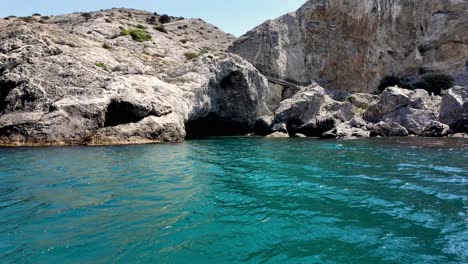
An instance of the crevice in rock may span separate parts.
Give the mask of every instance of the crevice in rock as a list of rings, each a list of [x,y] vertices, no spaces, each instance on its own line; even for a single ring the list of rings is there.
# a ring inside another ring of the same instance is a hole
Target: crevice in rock
[[[5,101],[6,98],[12,90],[21,84],[21,83],[9,80],[0,80],[0,113],[4,111],[6,107],[7,103]]]
[[[194,139],[207,137],[214,136],[234,136],[245,135],[252,132],[252,127],[247,124],[247,123],[236,121],[230,118],[220,117],[215,114],[211,113],[206,116],[192,121],[190,121],[185,124],[186,134],[186,139]]]
[[[110,103],[107,108],[105,118],[105,122],[104,127],[110,127],[125,124],[138,122],[151,114],[147,109],[137,105],[128,102],[115,100]]]

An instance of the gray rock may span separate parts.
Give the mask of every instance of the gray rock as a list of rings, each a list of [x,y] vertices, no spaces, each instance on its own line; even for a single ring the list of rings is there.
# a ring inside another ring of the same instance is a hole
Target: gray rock
[[[385,90],[380,96],[378,101],[369,107],[364,116],[368,121],[373,122],[379,122],[383,116],[397,110],[410,105],[411,101],[411,97],[412,91],[395,87],[390,87]]]
[[[322,87],[316,86],[314,87],[309,87],[305,88],[298,93],[292,97],[281,102],[280,106],[275,112],[275,123],[285,122],[294,119],[302,121],[304,123],[314,118],[318,115],[321,108],[325,100],[325,91]]]
[[[334,129],[336,126],[337,121],[333,118],[331,117],[327,117],[329,118],[321,118],[315,119],[305,124],[298,128],[299,129],[295,132],[308,136],[306,137],[320,137],[326,132]]]
[[[420,134],[420,136],[427,137],[444,137],[448,135],[449,131],[449,126],[436,121],[432,121]]]
[[[370,94],[362,93],[353,93],[348,96],[347,101],[348,101],[354,106],[359,109],[360,109],[360,113],[366,110],[369,106],[375,103],[376,103],[379,98],[379,96]]]
[[[255,121],[254,128],[254,134],[257,135],[261,135],[263,136],[271,134],[273,131],[272,132],[273,117],[271,116],[262,116]]]
[[[272,132],[275,132],[288,133],[287,126],[288,125],[284,122],[279,122],[281,123],[277,123],[272,126]]]
[[[370,136],[373,137],[389,137],[408,136],[409,134],[406,128],[395,122],[389,123],[389,124],[384,122],[380,122],[378,123],[373,125],[370,129]]]
[[[400,109],[386,115],[381,119],[387,123],[394,123],[392,122],[398,123],[407,129],[409,133],[415,135],[419,135],[428,125],[437,120],[436,115],[432,112],[428,110],[424,110],[416,109],[409,107],[405,107]]]
[[[156,31],[149,25],[147,30],[154,40],[141,43],[120,35],[119,25],[129,25],[146,24],[152,13],[134,10],[118,9],[92,13],[92,19],[86,20],[79,13],[55,17],[46,23],[26,23],[20,20],[0,20],[0,145],[56,145],[144,143],[155,142],[179,142],[185,138],[187,124],[205,121],[208,116],[216,116],[211,126],[220,127],[226,119],[247,132],[251,131],[258,117],[272,114],[266,103],[270,98],[269,82],[249,63],[238,56],[219,51],[227,46],[232,37],[201,21],[195,20],[180,20],[165,24],[168,33]],[[205,27],[212,38],[205,39],[192,27]],[[184,31],[188,34],[184,38],[192,37],[193,41],[182,44],[180,35]],[[198,58],[188,60],[184,54],[189,51],[197,52]],[[206,53],[200,53],[204,46],[210,47]],[[110,19],[111,23],[105,22],[105,17]],[[189,131],[196,134],[203,131]]]
[[[466,133],[457,133],[455,134],[448,135],[451,137],[456,138],[468,138],[468,134]]]
[[[468,133],[468,87],[455,87],[451,89],[443,96],[441,105],[440,114],[439,118],[441,122],[449,125],[455,133]]]
[[[275,132],[267,136],[267,138],[289,138],[289,135],[287,133],[281,132]]]
[[[438,118],[455,132],[467,130],[467,88],[456,87],[447,92],[443,99],[421,90],[410,91],[396,87],[388,88],[380,96],[348,92],[371,90],[360,86],[364,83],[371,85],[385,73],[407,72],[410,62],[414,64],[414,53],[421,52],[423,70],[442,70],[455,73],[466,56],[460,53],[466,38],[459,22],[465,2],[453,2],[443,5],[427,0],[427,10],[438,9],[435,15],[444,20],[445,33],[439,28],[428,28],[421,22],[426,37],[406,40],[408,21],[412,18],[437,25],[430,17],[416,17],[411,10],[419,14],[420,3],[403,7],[397,2],[388,5],[400,8],[391,10],[386,5],[374,12],[370,7],[370,0],[343,4],[345,0],[332,0],[323,11],[326,16],[332,11],[341,14],[344,10],[364,19],[358,23],[353,15],[337,19],[355,32],[350,36],[326,17],[308,17],[318,15],[319,1],[309,1],[298,12],[270,22],[261,38],[257,38],[258,29],[249,33],[252,39],[240,38],[232,48],[248,59],[253,51],[258,55],[253,61],[268,77],[264,76],[249,62],[237,55],[223,52],[234,38],[203,21],[187,19],[165,23],[166,32],[161,32],[149,24],[146,29],[153,39],[142,43],[120,34],[122,25],[146,25],[154,14],[137,10],[115,9],[92,13],[89,20],[78,13],[54,17],[40,24],[35,17],[28,24],[20,19],[0,20],[0,145],[76,145],[125,144],[161,142],[180,142],[186,137],[221,133],[243,135],[253,132],[260,135],[346,138],[369,136],[369,128],[374,135],[395,136],[426,133],[433,134],[444,133],[445,127],[434,123]],[[388,25],[389,13],[400,19],[402,33]],[[380,13],[381,25],[369,27],[367,18],[375,18],[375,12]],[[253,44],[269,48],[267,54],[253,46],[249,51],[240,46]],[[335,42],[323,41],[323,32],[334,35]],[[355,43],[355,33],[368,32],[364,39]],[[333,90],[326,90],[311,78],[317,78]],[[369,126],[366,121],[390,123]],[[453,34],[464,37],[451,42]],[[382,59],[376,60],[377,51],[384,54]],[[271,36],[269,44],[262,43]],[[201,27],[208,30],[200,34]],[[362,58],[364,49],[369,52]]]
[[[365,113],[364,116],[368,121],[375,123],[382,121],[389,123],[395,122],[400,124],[406,128],[409,133],[417,135],[423,131],[432,121],[436,121],[439,112],[438,108],[440,103],[440,97],[430,97],[426,91],[420,90],[411,91],[396,87],[392,87],[386,89],[381,95],[377,103],[371,105]]]
[[[468,2],[457,0],[442,1],[438,0],[413,0],[403,1],[369,0],[352,1],[348,0],[331,0],[325,1],[309,0],[298,10],[273,20],[269,20],[237,39],[228,50],[240,55],[256,66],[261,72],[271,77],[293,80],[297,82],[307,83],[314,80],[328,89],[343,90],[359,92],[371,92],[376,90],[381,80],[387,76],[402,76],[414,78],[425,72],[444,72],[453,76],[467,76],[465,63],[468,59],[468,35]]]
[[[364,120],[364,119],[360,117],[356,117],[352,119],[349,123],[352,127],[358,128],[362,128],[367,126],[367,124]]]

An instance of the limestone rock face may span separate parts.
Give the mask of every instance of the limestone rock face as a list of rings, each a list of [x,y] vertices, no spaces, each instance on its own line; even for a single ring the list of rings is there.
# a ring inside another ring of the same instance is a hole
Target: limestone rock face
[[[358,92],[370,92],[376,90],[381,80],[387,76],[396,76],[417,80],[422,74],[433,72],[442,72],[453,76],[459,84],[466,84],[468,80],[467,66],[468,52],[468,1],[464,0],[359,0],[309,0],[298,10],[274,20],[267,21],[235,41],[229,50],[245,58],[266,75],[302,83],[316,81],[325,88]]]
[[[270,94],[267,80],[249,63],[238,56],[222,52],[232,37],[201,21],[176,19],[164,25],[166,33],[156,29],[152,13],[123,9],[112,9],[91,14],[89,20],[79,13],[45,19],[36,17],[30,20],[14,19],[6,20],[0,19],[0,145],[33,145],[120,144],[182,141],[186,135],[188,125],[208,117],[213,118],[211,125],[222,127],[227,120],[239,127],[251,129],[259,116],[272,115],[265,102]],[[140,42],[121,34],[119,28],[145,28],[152,40]],[[201,31],[213,36],[208,40],[201,40]],[[206,128],[195,127],[194,133],[204,133]],[[186,52],[196,53],[196,58],[186,58]],[[186,40],[180,41],[184,31]]]
[[[466,33],[462,9],[466,11],[466,1],[454,0],[439,2],[428,0],[387,1],[315,0],[308,2],[297,12],[269,22],[239,39],[231,49],[253,62],[267,77],[241,56],[224,51],[234,38],[201,20],[173,18],[171,22],[161,25],[153,13],[126,9],[112,9],[85,15],[78,13],[54,17],[43,17],[0,19],[0,145],[18,146],[43,145],[87,145],[174,142],[197,136],[254,134],[273,137],[309,137],[342,138],[376,136],[405,136],[410,135],[437,136],[468,131],[468,92],[466,87],[453,87],[442,97],[432,96],[423,90],[407,90],[397,87],[389,87],[380,95],[350,92],[355,90],[368,91],[376,80],[388,73],[411,72],[408,67],[413,64],[418,74],[424,68],[455,73],[461,69],[458,59],[465,65]],[[147,36],[144,40],[127,33],[131,30],[143,30]],[[421,60],[406,61],[417,51]],[[421,26],[414,29],[408,26],[412,23]],[[315,77],[324,85],[314,82]]]

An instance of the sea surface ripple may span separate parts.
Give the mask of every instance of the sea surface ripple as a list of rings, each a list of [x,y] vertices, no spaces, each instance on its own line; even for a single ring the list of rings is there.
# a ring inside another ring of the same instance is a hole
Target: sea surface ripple
[[[468,141],[452,139],[393,139],[325,140],[242,138],[216,138],[171,145],[53,148],[0,148],[0,263],[468,263]]]

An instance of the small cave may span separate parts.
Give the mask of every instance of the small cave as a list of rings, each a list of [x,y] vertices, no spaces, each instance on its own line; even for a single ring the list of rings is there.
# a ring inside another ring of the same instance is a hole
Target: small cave
[[[186,134],[186,139],[198,139],[207,137],[218,136],[236,136],[245,135],[252,132],[252,128],[248,124],[241,122],[236,121],[229,118],[223,118],[211,113],[206,116],[192,121],[190,121],[185,124]]]
[[[125,124],[138,122],[148,116],[148,110],[136,105],[129,102],[121,101],[112,101],[108,106],[106,111],[105,122],[104,127],[110,127]]]
[[[10,92],[18,86],[21,85],[21,82],[17,82],[9,80],[0,80],[0,112],[3,112],[5,109],[7,105],[7,104],[5,101]]]
[[[212,105],[211,112],[206,116],[190,121],[185,124],[186,134],[186,139],[194,139],[217,136],[239,136],[248,134],[253,132],[253,124],[250,122],[257,111],[257,100],[250,94],[247,76],[241,71],[233,71],[225,76],[217,83],[213,83]]]

